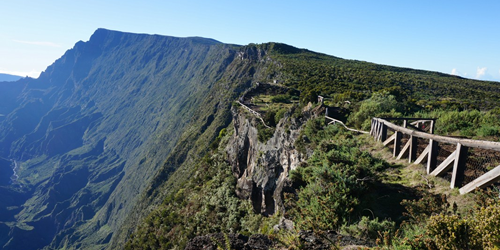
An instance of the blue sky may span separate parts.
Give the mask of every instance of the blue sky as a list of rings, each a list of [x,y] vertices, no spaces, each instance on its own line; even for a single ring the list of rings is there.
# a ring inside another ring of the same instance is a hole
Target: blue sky
[[[79,40],[86,41],[98,27],[129,32],[167,35],[180,37],[197,36],[212,38],[227,43],[244,45],[249,43],[280,42],[348,59],[353,59],[383,64],[457,74],[469,78],[500,81],[500,0],[482,1],[429,1],[425,0],[415,1],[354,1],[319,0],[297,1],[293,0],[283,1],[219,1],[185,0],[180,1],[152,0],[134,1],[96,0],[76,1],[59,0],[45,1],[6,0],[1,2],[0,49],[0,72],[37,77],[39,73],[61,56]]]

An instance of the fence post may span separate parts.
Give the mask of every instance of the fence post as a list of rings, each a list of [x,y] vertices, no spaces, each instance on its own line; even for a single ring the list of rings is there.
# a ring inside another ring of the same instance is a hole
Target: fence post
[[[376,131],[375,131],[376,133],[375,140],[378,141],[380,140],[381,132],[381,128],[382,124],[377,118],[376,127]]]
[[[429,141],[429,145],[430,149],[428,154],[427,167],[427,174],[429,174],[436,168],[437,162],[437,157],[439,148],[438,143],[431,139]]]
[[[418,143],[417,145],[418,139],[412,135],[410,135],[410,145],[409,154],[408,158],[409,162],[410,163],[416,160],[417,156],[417,151]]]
[[[434,132],[435,121],[433,120],[431,120],[429,133],[431,134],[435,133]]]
[[[397,157],[399,154],[401,149],[401,145],[402,133],[398,131],[395,131],[394,147],[393,150],[393,157]]]
[[[387,126],[383,123],[382,122],[381,131],[381,141],[384,142],[387,138]]]
[[[377,133],[377,140],[381,141],[380,140],[382,135],[383,124],[379,119],[377,129],[378,132]]]
[[[458,142],[456,152],[456,157],[454,161],[454,163],[451,181],[450,186],[451,188],[460,187],[461,187],[462,183],[464,179],[464,174],[466,165],[466,161],[468,152],[468,147],[463,146],[459,143]]]
[[[371,120],[370,137],[371,135],[373,138],[374,132],[373,134],[375,121],[373,117]]]

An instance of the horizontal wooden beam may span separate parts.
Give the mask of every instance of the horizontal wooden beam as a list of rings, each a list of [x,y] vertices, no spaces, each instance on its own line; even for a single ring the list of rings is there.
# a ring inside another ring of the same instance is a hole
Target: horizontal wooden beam
[[[404,128],[387,121],[380,118],[375,118],[378,122],[382,123],[389,128],[393,130],[401,132],[405,134],[424,139],[431,139],[438,142],[452,144],[460,144],[467,147],[479,148],[495,150],[496,151],[500,151],[500,142],[494,142],[478,140],[455,138],[431,134],[427,133]]]
[[[327,124],[337,123],[341,124],[343,127],[350,131],[356,132],[358,133],[369,134],[370,132],[358,130],[347,127],[342,121],[329,117],[325,115],[326,116],[324,117],[332,121]]]
[[[438,119],[434,118],[380,118],[378,119],[391,120],[401,120],[422,121],[434,121]]]

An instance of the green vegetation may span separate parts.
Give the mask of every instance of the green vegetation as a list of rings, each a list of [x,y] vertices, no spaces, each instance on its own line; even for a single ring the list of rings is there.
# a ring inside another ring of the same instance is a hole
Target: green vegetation
[[[192,237],[213,232],[237,232],[245,234],[266,233],[278,244],[282,244],[292,249],[303,247],[298,235],[298,230],[312,230],[321,235],[324,231],[335,230],[345,234],[375,242],[379,248],[418,249],[422,246],[446,246],[440,240],[452,239],[444,234],[435,232],[436,214],[446,215],[452,211],[460,219],[451,219],[459,222],[456,227],[462,228],[465,211],[458,215],[456,208],[448,203],[446,197],[434,194],[423,188],[422,180],[416,184],[401,174],[400,166],[395,166],[367,152],[367,145],[373,144],[369,138],[358,136],[335,126],[327,126],[319,118],[307,122],[294,146],[304,153],[313,152],[306,162],[289,175],[296,193],[285,193],[285,217],[294,221],[297,231],[275,231],[269,230],[281,215],[268,218],[252,213],[249,202],[236,199],[233,189],[234,181],[221,151],[215,152],[198,164],[192,178],[172,189],[160,208],[151,214],[133,235],[127,246],[131,249],[150,247],[167,248],[173,245],[182,247]],[[495,111],[479,111],[471,108],[487,108],[498,102],[496,86],[490,83],[463,79],[436,73],[382,66],[363,62],[349,61],[301,50],[278,44],[249,45],[247,49],[257,48],[271,51],[271,58],[280,63],[282,68],[270,65],[265,71],[271,75],[279,71],[278,78],[292,90],[288,93],[271,95],[267,92],[253,96],[252,103],[257,111],[262,112],[264,122],[272,128],[265,128],[260,121],[256,123],[259,141],[265,142],[273,135],[275,127],[288,110],[296,109],[292,116],[301,117],[295,113],[309,102],[316,103],[318,93],[327,97],[329,103],[341,107],[347,107],[349,114],[347,121],[350,126],[368,130],[371,117],[391,117],[406,116],[439,118],[436,133],[453,134],[469,131],[479,136],[497,136],[499,123]],[[481,95],[485,95],[487,99],[483,102],[471,101]],[[467,93],[462,92],[467,85],[476,86]],[[387,171],[400,173],[399,175],[386,174]],[[208,197],[216,197],[220,204]],[[393,207],[392,211],[386,211],[388,206]],[[300,106],[295,106],[295,101],[300,101]],[[300,96],[293,89],[300,89]],[[217,143],[225,143],[216,138]]]
[[[206,154],[211,144],[231,121],[230,103],[255,81],[266,81],[258,77],[260,70],[256,61],[234,60],[239,47],[219,43],[213,40],[196,38],[183,39],[170,37],[142,35],[103,30],[98,30],[88,42],[80,42],[52,65],[37,79],[22,79],[14,90],[10,84],[1,84],[0,91],[2,113],[7,112],[0,125],[0,157],[18,160],[21,186],[10,189],[0,189],[1,200],[9,200],[5,205],[22,208],[4,213],[0,216],[13,229],[18,224],[34,225],[31,231],[23,230],[15,234],[0,237],[0,245],[10,244],[10,248],[24,249],[55,248],[121,248],[128,234],[153,206],[160,203],[166,190],[182,188],[196,162]],[[182,168],[173,180],[168,181],[175,171]],[[29,243],[24,241],[28,234],[31,239]],[[64,227],[58,224],[64,220]],[[2,207],[0,211],[8,211]]]
[[[254,213],[250,201],[237,199],[234,188],[236,180],[231,171],[231,167],[227,163],[224,157],[224,147],[232,133],[220,133],[219,142],[215,148],[205,155],[197,165],[192,169],[193,173],[189,179],[182,184],[182,188],[166,196],[158,207],[144,219],[135,233],[131,237],[124,249],[170,249],[174,247],[183,249],[189,240],[195,236],[218,232],[233,233],[237,232],[248,235],[258,233],[269,233],[272,226],[277,223],[275,217],[267,218]]]
[[[256,121],[259,142],[267,142],[287,115],[302,122],[308,117],[301,112],[308,103],[316,104],[319,95],[326,97],[328,105],[342,109],[339,115],[350,126],[369,131],[370,118],[403,116],[437,118],[436,134],[498,140],[500,133],[500,87],[497,83],[471,80],[439,73],[400,68],[338,58],[276,43],[242,46],[225,45],[209,39],[193,38],[182,39],[98,30],[88,42],[79,42],[37,79],[25,78],[15,85],[4,83],[0,88],[0,150],[0,158],[15,159],[19,164],[19,186],[0,190],[0,195],[7,205],[0,208],[1,228],[0,245],[20,249],[57,248],[98,248],[119,249],[125,246],[129,249],[166,249],[185,246],[192,237],[214,232],[251,234],[264,233],[278,244],[291,248],[303,248],[298,235],[299,230],[311,230],[320,235],[331,230],[377,243],[379,248],[412,249],[477,249],[499,247],[499,201],[489,198],[465,209],[454,206],[457,194],[442,195],[429,190],[415,171],[383,160],[375,143],[369,138],[352,133],[336,126],[327,126],[322,119],[310,119],[303,127],[294,146],[305,159],[290,175],[292,188],[285,193],[285,213],[266,217],[253,213],[250,201],[237,199],[235,192],[235,180],[225,153],[227,140],[231,133],[231,104],[258,83],[269,83],[270,89],[247,96],[268,127]],[[289,231],[272,229],[282,217],[294,220],[296,229]]]
[[[283,64],[283,83],[287,86],[292,87],[301,91],[301,99],[313,102],[317,94],[333,98],[338,104],[345,101],[356,102],[369,98],[373,92],[378,92],[386,90],[397,98],[398,102],[404,103],[403,109],[410,110],[416,105],[431,110],[437,108],[452,108],[475,109],[492,108],[498,106],[500,98],[500,86],[493,82],[477,81],[439,73],[426,71],[394,67],[352,60],[345,60],[340,58],[298,49],[282,44],[268,44],[264,46],[271,47],[273,52],[272,57]]]
[[[360,102],[358,110],[351,114],[348,120],[348,124],[354,127],[359,128],[365,130],[369,130],[371,123],[371,118],[376,117],[401,117],[402,115],[398,110],[400,111],[402,106],[396,100],[395,96],[391,95],[386,92],[382,93],[376,92],[368,99],[364,100]]]
[[[375,240],[378,236],[377,232],[394,232],[394,222],[384,220],[389,218],[369,218],[364,216],[364,212],[375,209],[365,200],[371,200],[370,196],[374,195],[370,190],[380,184],[380,172],[391,166],[384,161],[376,158],[361,149],[366,142],[362,138],[358,137],[338,126],[325,126],[323,120],[309,120],[303,130],[302,138],[308,138],[307,142],[298,140],[299,148],[312,148],[314,152],[305,165],[290,173],[290,177],[297,189],[297,195],[287,195],[286,210],[288,215],[301,230],[313,230],[320,234],[325,231],[332,230],[339,230],[357,237],[367,237]],[[358,223],[357,218],[362,218]]]
[[[297,195],[288,194],[286,206],[287,216],[293,220],[298,228],[304,230],[313,230],[319,234],[332,230],[356,237],[375,241],[380,249],[493,249],[499,246],[500,238],[498,227],[500,220],[497,211],[500,207],[498,192],[491,192],[479,197],[478,205],[458,207],[454,201],[451,205],[448,199],[459,194],[434,194],[424,185],[422,177],[416,184],[408,178],[415,178],[398,170],[400,183],[405,183],[406,188],[400,187],[393,190],[392,178],[384,172],[395,167],[381,159],[375,158],[360,148],[366,148],[367,138],[355,135],[335,126],[324,126],[321,120],[309,120],[303,130],[303,135],[308,138],[308,142],[298,142],[304,147],[314,147],[314,152],[307,163],[291,173],[290,177],[297,188]],[[388,206],[397,211],[398,204],[404,208],[400,211],[387,214]],[[391,196],[395,198],[382,205],[377,204],[384,201],[384,196]],[[453,199],[471,199],[472,195],[459,197]],[[373,190],[382,190],[383,194]],[[366,216],[366,211],[371,211]]]
[[[392,244],[385,244],[383,248],[393,249],[497,249],[500,245],[500,231],[497,229],[500,224],[500,218],[498,214],[500,203],[498,200],[498,192],[482,194],[485,199],[478,201],[476,206],[468,210],[459,212],[455,203],[451,206],[443,195],[441,199],[432,197],[428,194],[419,200],[405,201],[410,220],[406,223],[402,225],[397,233],[390,235]]]
[[[276,103],[290,103],[292,98],[290,95],[286,94],[281,94],[271,97],[271,102]]]
[[[428,117],[437,118],[436,127],[436,134],[463,136],[471,137],[481,139],[485,139],[497,141],[500,134],[500,114],[498,109],[488,110],[490,111],[466,110],[461,111],[455,110],[447,110],[439,109],[425,112],[424,111],[413,114],[414,117]]]
[[[183,247],[191,237],[214,232],[237,232],[245,234],[265,233],[277,243],[294,250],[303,247],[298,235],[299,230],[312,230],[321,236],[327,231],[334,230],[354,237],[366,239],[377,244],[379,249],[425,249],[435,247],[459,249],[464,247],[463,239],[449,237],[460,234],[471,239],[477,232],[472,233],[470,218],[477,224],[485,212],[469,206],[459,209],[447,199],[458,200],[457,194],[438,195],[425,188],[422,177],[398,165],[390,164],[370,152],[375,145],[370,138],[356,135],[336,126],[327,126],[320,118],[306,122],[295,144],[295,148],[311,157],[288,176],[293,182],[294,191],[285,193],[285,214],[267,218],[253,212],[248,201],[237,200],[233,189],[235,181],[224,158],[222,134],[211,145],[212,153],[201,161],[194,161],[194,167],[181,167],[184,174],[173,173],[168,181],[158,178],[163,183],[152,187],[153,193],[168,193],[161,205],[144,220],[128,242],[127,249]],[[438,118],[436,133],[449,134],[464,134],[494,138],[499,130],[498,111],[478,111],[499,105],[499,87],[492,83],[464,79],[437,73],[391,67],[341,59],[294,48],[286,45],[270,43],[243,47],[243,51],[268,51],[272,61],[259,71],[262,77],[275,78],[290,88],[289,93],[262,93],[251,96],[254,108],[261,113],[268,128],[256,121],[259,141],[265,142],[273,135],[275,127],[288,110],[294,109],[291,117],[302,117],[300,110],[309,102],[316,103],[318,93],[326,97],[330,105],[347,108],[349,126],[368,130],[372,116],[387,117],[408,116]],[[281,215],[294,221],[296,230],[270,231]],[[488,246],[496,244],[493,240],[478,240],[465,247]],[[497,222],[493,219],[482,226],[487,227]],[[441,228],[452,228],[447,233]],[[492,204],[485,209],[495,209]]]

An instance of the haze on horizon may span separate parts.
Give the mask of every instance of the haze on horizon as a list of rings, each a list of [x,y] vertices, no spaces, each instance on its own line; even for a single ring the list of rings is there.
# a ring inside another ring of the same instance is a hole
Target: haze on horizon
[[[339,57],[396,66],[436,71],[475,79],[500,81],[500,51],[498,45],[500,34],[496,31],[500,18],[497,12],[500,2],[492,0],[478,1],[420,1],[416,2],[400,1],[310,1],[306,3],[299,1],[276,1],[270,2],[259,0],[251,3],[228,1],[207,2],[198,0],[180,1],[100,1],[70,2],[59,0],[47,2],[20,1],[3,2],[3,20],[10,25],[0,25],[0,73],[36,77],[79,40],[86,41],[97,28],[103,28],[127,32],[157,34],[182,37],[197,36],[212,38],[225,43],[246,45],[250,43],[279,42]]]

